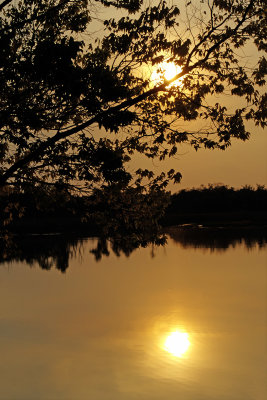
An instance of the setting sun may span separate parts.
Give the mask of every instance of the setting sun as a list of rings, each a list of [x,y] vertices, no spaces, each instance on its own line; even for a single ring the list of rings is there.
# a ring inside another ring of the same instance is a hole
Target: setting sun
[[[176,65],[175,63],[171,62],[164,61],[154,67],[151,76],[151,81],[154,83],[159,83],[163,81],[164,79],[169,80],[173,78],[182,71],[181,67]],[[178,80],[171,84],[177,86],[181,84],[182,79],[178,79]]]
[[[188,333],[184,332],[175,331],[168,335],[165,342],[164,346],[164,350],[165,350],[173,355],[173,356],[180,357],[187,351],[190,345],[190,343],[188,337]]]

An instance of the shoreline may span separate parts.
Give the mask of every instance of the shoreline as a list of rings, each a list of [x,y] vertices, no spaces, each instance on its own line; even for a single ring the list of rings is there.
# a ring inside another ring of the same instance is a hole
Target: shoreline
[[[196,230],[202,231],[207,230],[254,230],[267,231],[267,213],[242,213],[238,214],[234,213],[207,213],[199,214],[166,214],[159,222],[163,232],[170,229],[189,230],[191,231]],[[39,217],[35,218],[23,218],[5,228],[6,232],[13,234],[59,234],[70,233],[81,235],[90,235],[97,236],[101,234],[100,228],[92,222],[81,222],[78,217]]]

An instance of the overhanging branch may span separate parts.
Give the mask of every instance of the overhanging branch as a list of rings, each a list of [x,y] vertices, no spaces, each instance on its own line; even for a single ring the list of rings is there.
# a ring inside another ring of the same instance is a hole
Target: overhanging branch
[[[11,3],[13,0],[7,0],[3,1],[0,5],[0,13],[4,8],[4,7]]]
[[[0,178],[0,187],[5,185],[5,182],[17,171],[32,161],[36,160],[45,150],[59,141],[80,132],[84,129],[99,121],[107,115],[113,114],[117,112],[130,107],[139,103],[152,95],[164,90],[172,83],[182,77],[189,72],[191,68],[188,67],[171,79],[166,81],[162,84],[151,89],[131,99],[125,101],[117,105],[106,110],[101,112],[89,120],[74,127],[65,131],[61,131],[57,132],[54,136],[41,143],[38,147],[30,152],[23,158],[22,158],[12,165]]]

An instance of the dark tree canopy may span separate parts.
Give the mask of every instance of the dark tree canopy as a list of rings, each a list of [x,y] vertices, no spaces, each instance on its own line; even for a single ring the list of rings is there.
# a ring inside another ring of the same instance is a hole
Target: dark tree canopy
[[[182,176],[175,170],[157,176],[151,171],[141,169],[134,171],[128,167],[131,157],[137,152],[147,157],[163,159],[175,155],[180,143],[188,143],[196,149],[200,147],[227,149],[234,137],[245,141],[250,136],[245,123],[251,121],[260,126],[265,127],[267,97],[263,90],[267,71],[266,50],[266,26],[267,12],[265,0],[196,0],[181,2],[158,1],[147,3],[141,0],[1,0],[0,5],[0,184],[2,190],[14,186],[22,190],[27,187],[42,185],[53,185],[73,192],[82,190],[91,194],[109,192],[122,194],[130,190],[140,193],[149,193],[162,190],[170,180],[179,181]],[[179,66],[181,72],[169,80],[163,76],[153,83],[149,75],[163,60]],[[229,95],[234,96],[234,107],[227,105]],[[183,78],[181,84],[174,84],[179,78]],[[251,60],[245,54],[254,54]]]

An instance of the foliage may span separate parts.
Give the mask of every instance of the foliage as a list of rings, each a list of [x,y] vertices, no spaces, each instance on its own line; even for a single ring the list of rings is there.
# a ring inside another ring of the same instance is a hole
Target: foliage
[[[63,188],[51,187],[46,191],[42,186],[38,186],[33,189],[30,187],[24,188],[24,192],[14,190],[4,194],[0,195],[0,225],[5,228],[6,232],[12,232],[17,234],[26,233],[35,234],[57,232],[66,232],[94,236],[101,236],[98,246],[95,250],[97,255],[100,247],[107,246],[107,239],[112,242],[112,249],[116,254],[122,251],[127,254],[139,246],[145,247],[149,243],[162,244],[166,241],[158,222],[163,217],[165,208],[162,204],[168,205],[170,195],[161,191],[154,191],[149,194],[144,194],[136,189],[130,188],[125,189],[123,193],[117,188],[112,187],[97,191],[91,196],[83,196],[71,195]]]
[[[175,155],[180,143],[190,143],[197,151],[198,147],[227,149],[233,138],[245,140],[251,136],[245,125],[246,119],[264,127],[266,115],[266,96],[263,92],[267,67],[266,57],[266,6],[264,0],[193,0],[182,4],[181,8],[161,0],[148,6],[141,0],[110,1],[106,0],[7,0],[0,2],[0,187],[6,191],[7,186],[14,186],[22,190],[39,185],[63,187],[70,193],[81,190],[98,198],[100,193],[110,195],[111,191],[127,202],[130,196],[140,198],[142,193],[154,198],[165,189],[170,179],[179,182],[182,174],[173,170],[155,177],[152,171],[139,169],[134,171],[130,161],[134,154],[139,153],[149,158],[163,159]],[[163,78],[152,86],[148,71],[164,60],[175,63],[182,71],[170,80]],[[237,106],[231,109],[224,104],[225,94],[235,96]],[[247,52],[254,55],[251,63],[243,56]],[[197,120],[197,130],[193,130],[190,123]],[[181,85],[174,85],[178,78],[183,78]],[[104,11],[107,19],[100,21]]]

